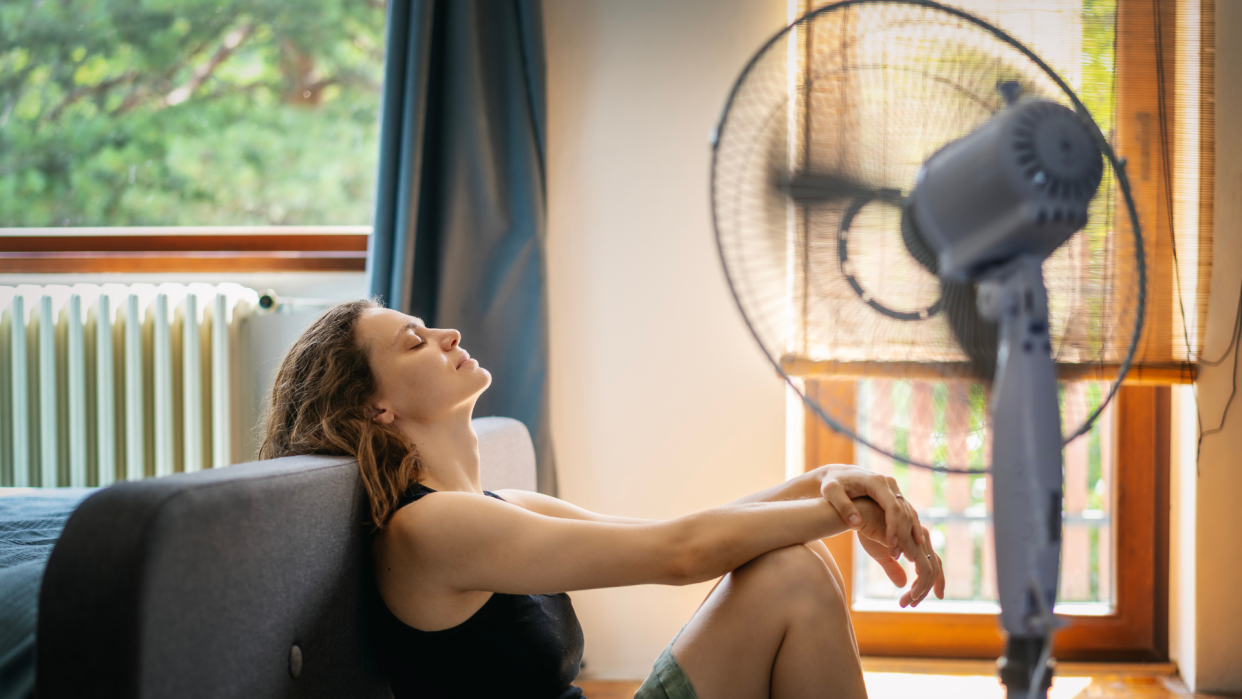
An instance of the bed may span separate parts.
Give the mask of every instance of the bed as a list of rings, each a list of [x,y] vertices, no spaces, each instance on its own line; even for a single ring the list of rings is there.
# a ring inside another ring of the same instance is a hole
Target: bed
[[[85,488],[43,489],[23,488],[0,488],[0,699],[14,699],[31,696],[34,686],[35,629],[38,592],[46,561],[69,515],[83,499],[95,490]]]
[[[341,457],[290,457],[116,485],[93,493],[65,493],[60,508],[72,511],[57,540],[55,522],[44,522],[42,538],[55,540],[43,572],[38,602],[34,673],[39,699],[67,697],[391,697],[391,692],[377,665],[368,630],[367,605],[373,602],[363,524],[365,496],[354,461]],[[535,456],[529,435],[521,423],[504,417],[476,419],[485,488],[535,488]],[[12,665],[29,675],[30,666]]]

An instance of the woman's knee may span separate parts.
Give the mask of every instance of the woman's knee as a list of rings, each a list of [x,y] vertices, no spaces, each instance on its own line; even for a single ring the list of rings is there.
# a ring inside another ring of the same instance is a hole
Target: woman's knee
[[[770,551],[752,560],[734,572],[735,581],[742,584],[762,588],[764,592],[788,601],[810,601],[835,607],[844,605],[844,593],[825,561],[815,552],[804,545],[795,545]]]

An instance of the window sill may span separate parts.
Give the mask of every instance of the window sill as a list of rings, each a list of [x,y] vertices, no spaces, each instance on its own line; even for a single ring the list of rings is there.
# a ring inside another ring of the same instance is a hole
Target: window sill
[[[957,614],[996,615],[1000,614],[1000,607],[996,602],[979,600],[939,600],[932,598],[927,599],[916,608],[902,609],[896,599],[855,598],[850,606],[853,611],[864,612],[943,613]],[[1059,615],[1103,617],[1115,614],[1114,606],[1106,603],[1090,602],[1057,603],[1054,612]]]
[[[311,271],[364,271],[370,228],[365,226],[335,226],[331,227],[173,227],[111,228],[0,228],[0,273],[214,272]]]

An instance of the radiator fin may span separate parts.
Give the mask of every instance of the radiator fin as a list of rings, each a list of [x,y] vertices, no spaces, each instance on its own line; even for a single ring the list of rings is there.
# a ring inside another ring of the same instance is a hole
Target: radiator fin
[[[246,432],[237,422],[241,414],[237,407],[241,325],[257,305],[257,292],[234,284],[81,285],[0,286],[0,486],[105,486],[114,482],[224,466],[250,457],[239,437]]]

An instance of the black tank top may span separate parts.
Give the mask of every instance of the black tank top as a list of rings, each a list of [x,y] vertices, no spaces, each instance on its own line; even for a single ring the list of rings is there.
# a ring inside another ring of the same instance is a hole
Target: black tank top
[[[568,595],[515,595],[496,593],[467,621],[446,630],[429,632],[418,630],[397,619],[378,596],[376,629],[380,656],[395,698],[441,699],[582,699],[582,690],[571,684],[579,672],[584,646],[583,634]],[[401,508],[435,491],[415,483],[398,502]],[[502,500],[499,496],[485,491],[486,495]]]

